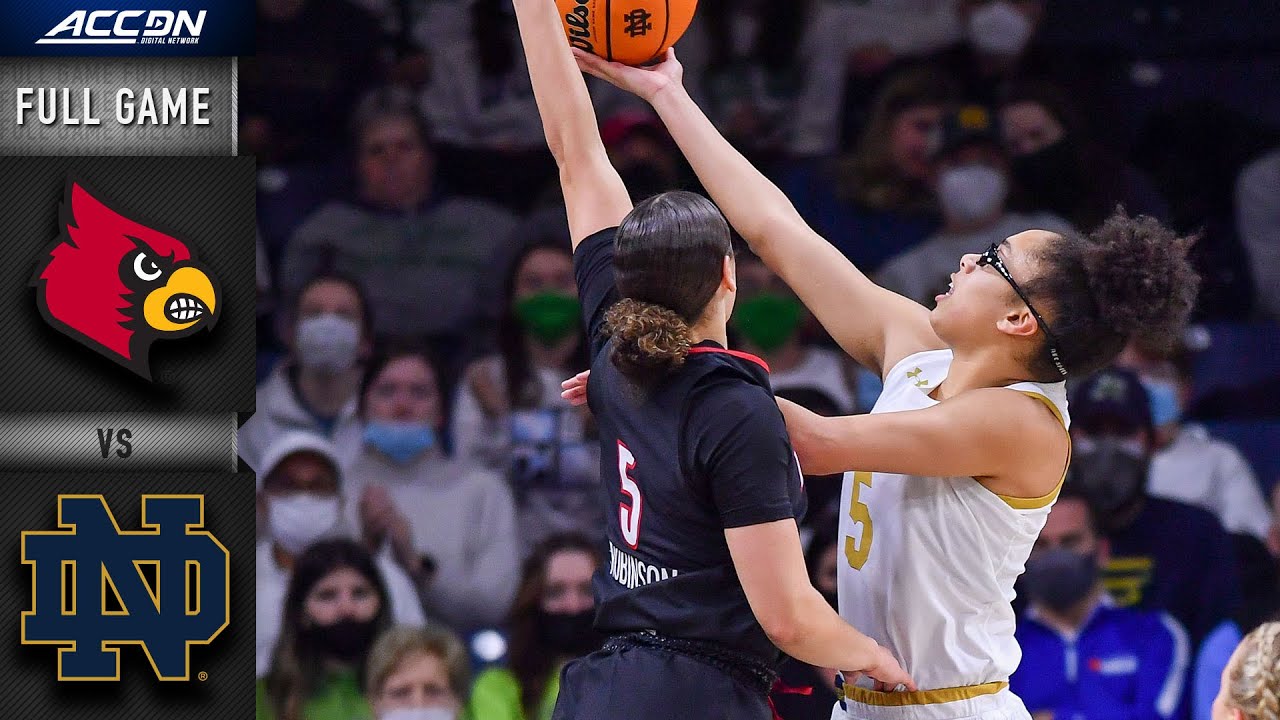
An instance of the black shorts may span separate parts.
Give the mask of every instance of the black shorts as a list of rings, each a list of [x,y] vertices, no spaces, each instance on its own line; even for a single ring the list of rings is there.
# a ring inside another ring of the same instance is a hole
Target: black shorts
[[[773,714],[766,694],[717,667],[687,655],[649,647],[625,647],[601,650],[568,663],[562,670],[560,689],[552,720],[650,720],[695,718],[709,720],[772,720]]]

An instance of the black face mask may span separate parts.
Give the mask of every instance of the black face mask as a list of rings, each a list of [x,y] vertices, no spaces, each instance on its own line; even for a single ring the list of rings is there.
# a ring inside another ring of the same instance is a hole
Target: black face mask
[[[1058,612],[1065,612],[1084,599],[1095,586],[1099,571],[1096,555],[1077,553],[1060,547],[1038,552],[1027,561],[1025,571],[1018,584],[1031,600]]]
[[[324,655],[349,663],[357,662],[369,649],[374,639],[375,631],[375,620],[359,621],[347,617],[336,623],[322,626],[314,625],[300,631],[300,640]]]
[[[1037,203],[1056,210],[1073,205],[1080,192],[1082,177],[1077,155],[1077,148],[1070,136],[1065,136],[1057,142],[1028,155],[1013,158],[1011,166],[1014,179]]]
[[[546,647],[559,654],[575,656],[587,654],[599,646],[601,639],[594,629],[595,609],[591,609],[571,614],[561,613],[550,613],[538,610],[539,639]]]
[[[1125,441],[1110,437],[1099,437],[1080,443],[1071,461],[1070,470],[1072,484],[1086,495],[1111,530],[1120,529],[1118,523],[1144,494],[1150,459],[1144,451],[1129,446]]]

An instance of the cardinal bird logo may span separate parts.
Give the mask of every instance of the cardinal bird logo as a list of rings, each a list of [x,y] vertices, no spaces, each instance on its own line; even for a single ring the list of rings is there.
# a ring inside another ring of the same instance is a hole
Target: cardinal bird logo
[[[60,216],[61,231],[40,261],[30,284],[37,289],[37,304],[45,320],[56,329],[150,381],[149,348],[155,340],[183,338],[215,324],[221,309],[221,293],[216,279],[196,260],[192,251],[183,241],[119,214],[77,180],[68,180]]]

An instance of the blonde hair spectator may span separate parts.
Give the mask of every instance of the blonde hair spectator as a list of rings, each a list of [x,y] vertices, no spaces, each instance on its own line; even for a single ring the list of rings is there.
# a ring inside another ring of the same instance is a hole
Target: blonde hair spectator
[[[1213,720],[1280,720],[1280,622],[1268,622],[1251,631],[1239,645],[1223,674],[1222,686],[1213,708]]]
[[[366,668],[365,693],[377,717],[388,717],[392,711],[430,707],[440,707],[459,714],[470,688],[471,679],[470,660],[463,644],[451,631],[436,627],[395,626],[381,635],[370,650]]]

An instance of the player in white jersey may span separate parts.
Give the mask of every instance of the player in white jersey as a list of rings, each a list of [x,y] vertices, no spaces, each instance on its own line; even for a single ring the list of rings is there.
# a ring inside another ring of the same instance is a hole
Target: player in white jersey
[[[784,195],[726,142],[685,92],[674,52],[652,68],[631,68],[576,53],[580,67],[644,98],[654,107],[712,198],[755,253],[791,286],[837,342],[858,362],[882,375],[885,389],[872,414],[825,419],[781,400],[793,444],[808,475],[858,470],[844,475],[844,555],[839,581],[841,615],[891,651],[920,686],[917,692],[889,692],[864,679],[846,686],[832,717],[866,720],[956,720],[960,718],[1028,718],[1024,705],[1006,687],[1021,657],[1014,636],[1013,587],[1062,482],[1070,454],[1064,379],[1084,375],[1110,362],[1134,333],[1171,337],[1194,304],[1198,279],[1185,257],[1192,240],[1179,237],[1151,218],[1131,218],[1120,211],[1088,236],[1029,230],[959,259],[950,287],[931,310],[876,285],[807,225]]]

